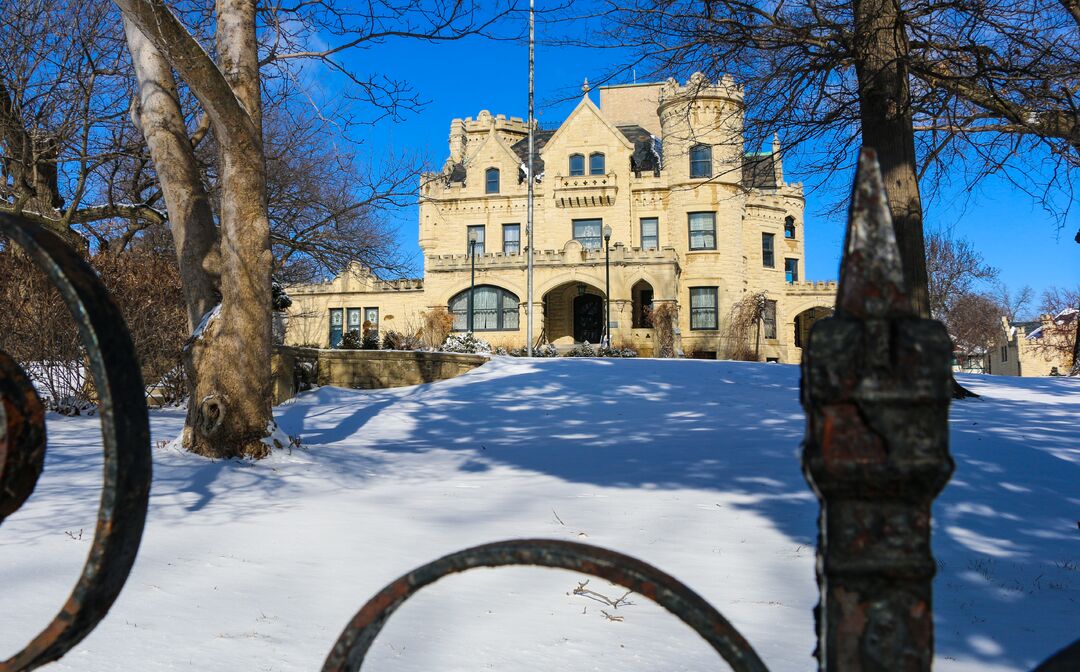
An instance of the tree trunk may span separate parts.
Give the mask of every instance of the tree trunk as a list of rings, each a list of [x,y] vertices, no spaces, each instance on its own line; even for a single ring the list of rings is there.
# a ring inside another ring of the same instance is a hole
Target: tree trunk
[[[853,49],[859,88],[859,101],[863,144],[876,150],[887,194],[903,270],[905,288],[915,315],[925,319],[931,319],[921,200],[918,182],[908,67],[909,42],[899,0],[853,0],[854,20]],[[953,398],[960,399],[979,396],[963,387],[953,378]]]
[[[219,301],[218,286],[219,277],[218,234],[210,202],[202,181],[180,104],[172,71],[160,53],[131,21],[124,18],[124,28],[138,86],[136,104],[132,114],[133,121],[146,140],[169,215],[169,225],[174,242],[188,313],[188,331],[193,331],[202,319]]]
[[[888,197],[904,273],[904,281],[916,316],[930,318],[922,212],[917,173],[907,60],[909,45],[903,18],[898,0],[853,0],[854,22],[853,49],[858,82],[863,145],[876,149]]]
[[[254,4],[252,0],[220,0],[215,7],[218,15],[217,50],[224,67],[219,68],[161,0],[114,0],[124,14],[188,84],[208,116],[221,149],[220,248],[220,305],[202,316],[187,349],[195,374],[183,445],[193,452],[214,457],[264,456],[269,448],[262,440],[274,429],[270,403],[271,315],[271,262],[265,167],[261,130],[261,106]]]

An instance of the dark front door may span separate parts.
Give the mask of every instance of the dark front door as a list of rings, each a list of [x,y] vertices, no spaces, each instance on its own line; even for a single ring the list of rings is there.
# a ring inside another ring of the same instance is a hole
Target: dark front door
[[[592,344],[598,344],[602,338],[603,326],[603,301],[600,296],[593,294],[586,294],[575,297],[574,302],[574,339],[578,342],[587,341]]]

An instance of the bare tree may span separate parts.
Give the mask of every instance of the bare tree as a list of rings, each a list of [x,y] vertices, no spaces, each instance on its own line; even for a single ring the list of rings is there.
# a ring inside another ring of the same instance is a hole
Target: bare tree
[[[126,109],[130,94],[130,80],[122,38],[110,5],[103,1],[31,0],[24,2],[0,3],[0,44],[4,44],[4,58],[0,60],[0,210],[20,214],[61,235],[78,248],[86,248],[85,236],[96,223],[122,221],[160,224],[166,219],[163,212],[148,202],[131,199],[117,185],[109,168],[122,156],[140,152],[141,143],[127,130]]]
[[[990,172],[1002,173],[1049,204],[1051,191],[1064,193],[1064,208],[1071,206],[1072,182],[1080,150],[1080,127],[1076,92],[1080,86],[1080,31],[1074,0],[946,0],[908,4],[897,0],[797,1],[765,6],[740,0],[712,0],[703,4],[686,0],[612,0],[601,12],[606,24],[607,44],[633,47],[640,57],[634,65],[664,76],[701,71],[714,81],[727,72],[746,85],[746,130],[751,143],[762,144],[773,131],[782,131],[789,146],[817,143],[815,168],[826,171],[849,168],[858,144],[876,148],[883,172],[913,308],[921,315],[929,316],[920,180],[954,179],[957,153],[974,166],[972,180]],[[1047,176],[1039,192],[1031,190],[1032,174]],[[1026,166],[1043,162],[1054,168],[1028,172]]]
[[[345,140],[327,143],[327,137],[334,137],[326,121],[314,116],[304,106],[288,107],[280,105],[267,116],[265,131],[268,167],[268,196],[275,277],[288,283],[307,282],[341,271],[355,260],[379,275],[402,276],[411,270],[411,260],[401,255],[394,228],[386,215],[394,210],[414,201],[425,166],[416,156],[387,154],[380,162],[363,161],[349,149]]]
[[[767,315],[768,301],[766,291],[746,295],[732,305],[724,331],[727,350],[726,357],[730,359],[756,361],[760,360],[760,342],[764,323]]]
[[[1031,287],[1026,285],[1015,291],[1011,290],[1003,283],[995,284],[994,297],[995,301],[1004,316],[1008,318],[1010,322],[1022,321],[1034,298],[1034,293]]]
[[[282,100],[297,78],[296,63],[314,60],[348,79],[370,106],[395,115],[400,105],[410,105],[407,88],[389,80],[357,77],[338,60],[344,50],[372,46],[395,36],[448,41],[489,29],[508,11],[501,5],[493,12],[474,3],[374,2],[353,10],[349,5],[318,1],[260,7],[254,0],[218,0],[211,11],[199,4],[181,6],[183,21],[161,0],[114,0],[121,11],[138,84],[139,102],[133,114],[147,141],[164,197],[189,304],[189,321],[198,322],[189,345],[188,367],[194,385],[183,442],[193,451],[212,456],[263,455],[267,449],[262,441],[273,425],[269,406],[270,312],[270,276],[273,260],[267,169],[274,148],[264,133],[264,100]],[[326,227],[313,237],[321,221],[345,222],[345,230],[365,216],[364,204],[343,193],[340,181],[317,185],[333,212],[315,213],[308,222],[294,215],[313,212],[281,190],[276,205],[283,210],[277,242],[289,244],[314,265],[334,263]],[[195,98],[212,136],[216,157],[216,189],[212,194],[199,178],[195,145],[183,111],[173,70]],[[337,46],[313,50],[306,44],[329,37],[341,38]],[[375,249],[379,241],[359,241],[362,249]],[[217,204],[217,224],[214,228],[212,200]]]
[[[926,249],[928,280],[928,293],[931,316],[948,324],[948,318],[956,301],[974,294],[977,283],[988,283],[994,281],[998,274],[997,269],[985,264],[983,258],[967,240],[953,240],[940,233],[931,233],[926,240]]]
[[[944,320],[957,351],[967,354],[985,353],[987,349],[1001,330],[1001,308],[989,295],[970,292],[966,292],[952,298]]]

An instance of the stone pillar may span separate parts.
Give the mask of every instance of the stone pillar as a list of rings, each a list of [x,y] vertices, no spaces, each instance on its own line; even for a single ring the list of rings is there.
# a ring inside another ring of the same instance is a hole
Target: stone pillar
[[[616,298],[611,301],[611,321],[619,323],[617,327],[612,328],[611,333],[611,345],[616,346],[629,345],[632,341],[632,300]]]
[[[804,474],[821,503],[817,556],[820,602],[817,613],[819,669],[833,671],[930,670],[933,657],[932,579],[936,570],[930,543],[931,504],[954,470],[948,450],[948,406],[951,395],[950,360],[951,342],[941,323],[915,317],[903,292],[901,263],[876,157],[872,150],[862,150],[851,205],[835,316],[816,322],[803,354],[801,394],[808,422],[802,457]]]

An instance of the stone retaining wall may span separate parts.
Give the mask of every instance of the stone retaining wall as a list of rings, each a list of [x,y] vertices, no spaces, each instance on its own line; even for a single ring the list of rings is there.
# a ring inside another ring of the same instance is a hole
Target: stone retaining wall
[[[273,358],[274,403],[277,404],[296,395],[299,378],[307,369],[314,373],[316,384],[359,389],[378,389],[407,386],[449,379],[467,372],[487,362],[489,358],[478,355],[412,351],[354,350],[333,350],[277,346]]]

